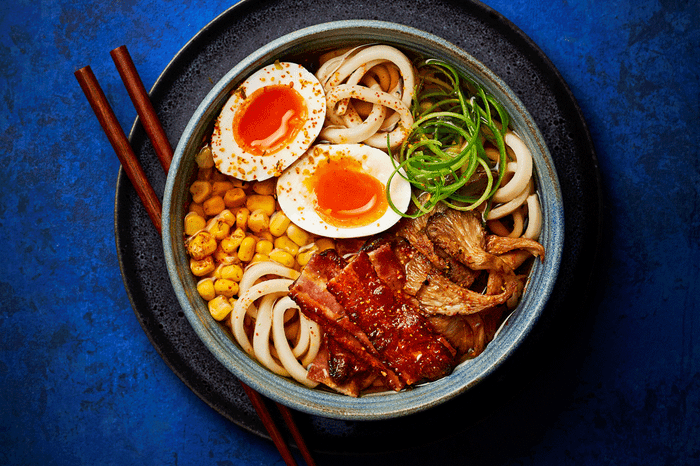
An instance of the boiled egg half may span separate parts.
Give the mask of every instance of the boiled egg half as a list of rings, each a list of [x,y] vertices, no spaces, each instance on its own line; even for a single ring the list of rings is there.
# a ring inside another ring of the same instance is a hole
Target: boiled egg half
[[[318,144],[313,146],[298,160],[282,174],[277,183],[277,196],[280,207],[289,219],[298,226],[314,234],[336,238],[347,238],[368,236],[387,230],[402,218],[389,204],[386,187],[391,182],[389,191],[391,202],[399,212],[405,212],[411,200],[411,187],[409,182],[399,174],[391,176],[395,169],[388,153],[364,144]]]
[[[318,79],[301,65],[287,62],[277,62],[258,70],[245,80],[231,95],[216,121],[211,140],[212,153],[217,169],[223,173],[245,181],[264,180],[279,175],[308,149],[321,131],[326,112],[325,92]]]

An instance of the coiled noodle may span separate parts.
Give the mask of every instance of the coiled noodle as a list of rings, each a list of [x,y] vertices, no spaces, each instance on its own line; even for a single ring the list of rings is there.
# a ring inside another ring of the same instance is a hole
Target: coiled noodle
[[[230,315],[230,325],[235,339],[244,351],[274,373],[283,376],[290,376],[299,382],[313,388],[317,383],[308,379],[305,367],[317,356],[321,342],[319,325],[304,316],[296,305],[287,295],[289,287],[299,274],[297,271],[271,261],[265,261],[251,265],[244,273],[240,283],[239,296]],[[291,339],[297,341],[295,348],[291,348],[285,324],[294,314],[298,315],[299,323],[297,331]],[[253,321],[253,339],[252,344],[246,331],[246,316]]]
[[[408,134],[408,130],[413,123],[413,118],[409,109],[413,99],[415,79],[413,67],[409,59],[396,48],[385,45],[376,45],[363,48],[359,47],[350,50],[341,55],[326,59],[316,74],[326,90],[327,100],[326,125],[319,137],[333,143],[354,143],[363,142],[376,148],[398,147]],[[351,98],[372,104],[372,110],[363,119],[351,103]]]

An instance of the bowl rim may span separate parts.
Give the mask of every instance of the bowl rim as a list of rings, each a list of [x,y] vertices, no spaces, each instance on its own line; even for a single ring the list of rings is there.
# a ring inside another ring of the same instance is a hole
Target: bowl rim
[[[180,306],[198,336],[213,355],[240,380],[267,397],[300,411],[329,418],[352,420],[378,420],[408,415],[440,404],[468,390],[493,373],[527,336],[539,317],[554,287],[562,254],[564,229],[562,196],[556,171],[543,137],[524,105],[502,80],[472,56],[451,43],[433,34],[408,26],[377,20],[344,20],[324,23],[300,29],[273,40],[239,62],[214,85],[192,115],[177,145],[166,182],[163,200],[163,230],[162,239],[168,273]],[[429,48],[438,48],[449,60],[482,84],[508,108],[515,127],[521,129],[520,135],[532,152],[545,224],[542,241],[546,251],[546,265],[536,262],[528,280],[527,288],[517,308],[506,320],[501,335],[488,344],[482,354],[460,364],[449,376],[399,392],[365,395],[355,398],[319,389],[310,389],[290,379],[276,375],[248,356],[212,318],[201,299],[193,290],[193,277],[186,265],[181,221],[182,205],[175,189],[179,175],[193,166],[193,157],[185,157],[199,147],[196,136],[204,134],[226,100],[229,91],[256,69],[274,60],[275,56],[289,54],[290,48],[301,47],[312,38],[352,36],[354,40],[372,42],[360,37],[373,37],[391,33],[391,38],[376,39],[426,54]]]

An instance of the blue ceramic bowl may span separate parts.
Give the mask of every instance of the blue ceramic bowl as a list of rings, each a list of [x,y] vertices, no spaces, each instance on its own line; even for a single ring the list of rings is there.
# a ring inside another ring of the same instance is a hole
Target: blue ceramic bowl
[[[556,280],[563,244],[564,227],[562,199],[554,165],[541,134],[523,105],[508,87],[480,62],[443,39],[413,28],[386,22],[350,20],[322,24],[303,29],[282,37],[261,48],[238,64],[216,84],[196,110],[180,139],[167,179],[163,203],[163,242],[168,271],[176,294],[184,312],[195,331],[215,357],[239,379],[265,396],[297,410],[324,417],[352,420],[373,420],[397,417],[428,409],[461,394],[477,384],[503,363],[526,337],[544,308]],[[543,211],[543,230],[540,240],[547,252],[544,264],[537,261],[532,269],[526,291],[520,303],[500,332],[481,355],[458,366],[452,374],[439,380],[396,393],[383,393],[353,398],[317,388],[310,389],[290,379],[277,376],[249,357],[237,345],[229,334],[210,316],[206,304],[196,291],[196,279],[189,271],[188,258],[183,243],[183,224],[189,184],[197,168],[194,157],[231,91],[252,72],[282,57],[306,52],[345,46],[354,42],[380,42],[453,63],[482,84],[510,113],[513,126],[530,149],[534,159],[537,186]]]

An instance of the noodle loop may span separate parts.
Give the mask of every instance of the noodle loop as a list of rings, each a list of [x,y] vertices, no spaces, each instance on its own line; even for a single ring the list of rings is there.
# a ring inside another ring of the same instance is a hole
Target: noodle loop
[[[409,109],[413,99],[415,78],[412,64],[404,54],[394,47],[383,45],[352,49],[339,56],[328,58],[322,64],[316,75],[324,86],[327,96],[326,126],[319,137],[333,143],[354,143],[363,142],[371,146],[382,149],[398,147],[406,137],[413,120]],[[365,102],[373,104],[370,112],[366,113],[364,120],[352,104],[352,100]]]

